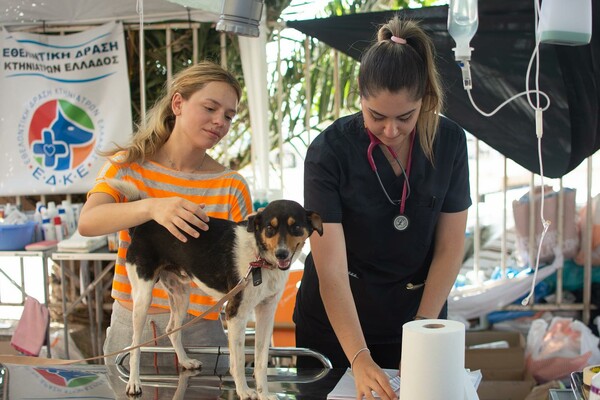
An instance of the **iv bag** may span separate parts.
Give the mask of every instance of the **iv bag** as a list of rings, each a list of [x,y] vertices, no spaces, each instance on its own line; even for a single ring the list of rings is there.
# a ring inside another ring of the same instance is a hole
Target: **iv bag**
[[[456,48],[454,48],[455,56],[456,60],[470,60],[471,50],[469,44],[476,32],[478,27],[478,19],[477,0],[450,0],[448,15],[448,31],[456,43]]]
[[[545,43],[559,45],[586,45],[590,43],[592,32],[592,0],[543,0],[541,7],[537,37],[541,43]]]

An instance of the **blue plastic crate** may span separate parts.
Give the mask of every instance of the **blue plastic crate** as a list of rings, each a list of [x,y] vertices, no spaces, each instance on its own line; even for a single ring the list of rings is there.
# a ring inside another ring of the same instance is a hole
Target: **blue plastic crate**
[[[4,251],[17,250],[23,250],[26,245],[32,242],[33,239],[36,222],[31,221],[24,224],[6,225],[0,224],[0,250]]]

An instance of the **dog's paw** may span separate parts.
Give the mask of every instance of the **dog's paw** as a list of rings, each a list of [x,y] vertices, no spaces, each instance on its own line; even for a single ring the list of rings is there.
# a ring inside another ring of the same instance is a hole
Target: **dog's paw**
[[[131,397],[136,397],[141,395],[142,393],[141,384],[139,380],[134,380],[130,379],[127,384],[126,389],[126,394]]]
[[[246,389],[240,390],[236,390],[236,391],[238,395],[241,400],[258,400],[259,396],[255,390],[251,389],[248,387],[244,388]]]
[[[277,395],[272,393],[267,392],[265,393],[260,393],[259,395],[259,399],[262,400],[276,400],[278,399]]]
[[[190,358],[185,358],[187,359],[180,360],[179,362],[182,367],[186,369],[197,369],[201,368],[202,364],[203,363],[198,360]]]

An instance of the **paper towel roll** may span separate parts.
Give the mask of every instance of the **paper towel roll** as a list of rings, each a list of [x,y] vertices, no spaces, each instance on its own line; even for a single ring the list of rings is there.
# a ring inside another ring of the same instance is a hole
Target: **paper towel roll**
[[[433,320],[417,320],[406,323],[403,327],[400,396],[400,400],[463,400],[465,396],[465,374],[464,370],[465,326],[459,322],[447,320],[431,319]]]

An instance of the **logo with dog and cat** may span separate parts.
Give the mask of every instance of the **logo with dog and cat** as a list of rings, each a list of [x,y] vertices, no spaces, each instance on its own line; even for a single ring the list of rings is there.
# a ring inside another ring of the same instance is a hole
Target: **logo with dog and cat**
[[[100,378],[98,375],[92,372],[68,370],[69,369],[49,368],[35,368],[35,371],[41,376],[50,384],[66,388],[75,388],[89,385]]]
[[[65,188],[88,175],[94,162],[98,157],[94,150],[101,143],[104,122],[100,117],[98,108],[92,101],[83,96],[64,89],[57,88],[39,93],[30,101],[19,125],[19,143],[21,159],[27,166],[34,178],[49,185]]]

